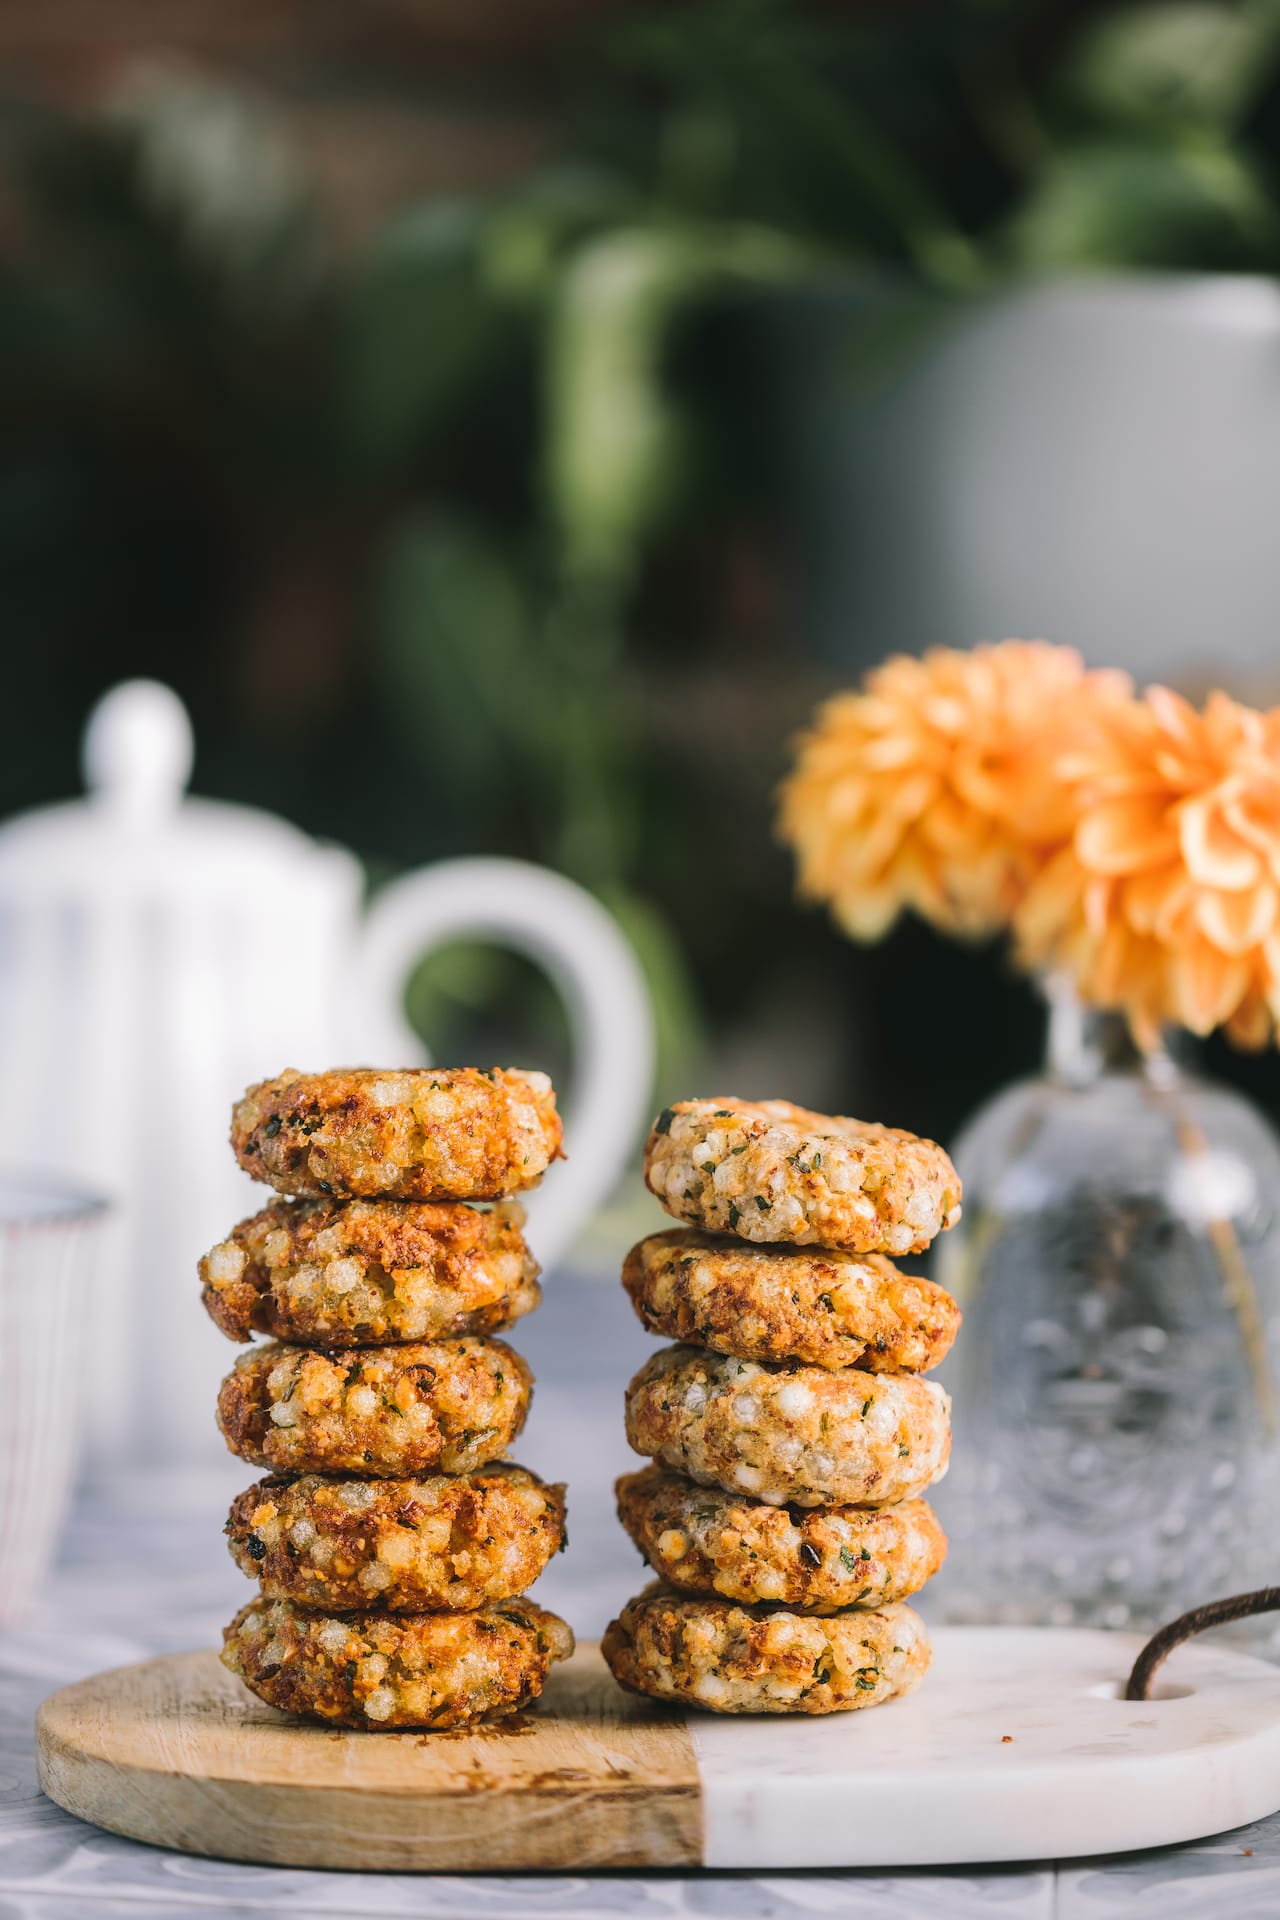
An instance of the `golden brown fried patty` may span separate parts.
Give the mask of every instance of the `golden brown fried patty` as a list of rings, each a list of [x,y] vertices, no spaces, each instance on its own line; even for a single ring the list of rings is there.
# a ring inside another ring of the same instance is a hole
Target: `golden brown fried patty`
[[[845,1117],[820,1115],[782,1101],[748,1102],[728,1097],[680,1102],[661,1113],[645,1147],[645,1181],[670,1215],[708,1231],[733,1233],[749,1241],[816,1245],[854,1253],[881,1252],[897,1255],[920,1251],[960,1217],[960,1181],[947,1155],[932,1140]]]
[[[226,1527],[233,1558],[246,1574],[260,1581],[264,1596],[328,1610],[377,1608],[393,1612],[468,1611],[525,1592],[564,1543],[564,1486],[547,1485],[520,1466],[497,1463],[462,1475],[406,1480],[332,1479],[311,1474],[295,1480],[269,1477],[237,1496]]]
[[[241,1355],[219,1391],[218,1421],[230,1450],[257,1465],[290,1472],[353,1473],[400,1478],[429,1472],[466,1473],[500,1457],[525,1424],[533,1377],[524,1360],[500,1340],[464,1336],[456,1340],[324,1353],[271,1343]]]
[[[919,1499],[876,1510],[831,1506],[805,1510],[767,1505],[695,1483],[682,1474],[652,1466],[617,1481],[618,1514],[623,1526],[658,1575],[680,1591],[713,1592],[746,1604],[772,1603],[811,1612],[828,1612],[851,1607],[876,1608],[910,1597],[936,1573],[945,1558],[947,1541],[929,1505]]]
[[[680,1595],[654,1582],[606,1629],[601,1650],[616,1679],[629,1690],[718,1712],[821,1714],[870,1706],[911,1690],[927,1671],[931,1651],[920,1620],[910,1607],[900,1604],[873,1611],[848,1611],[826,1616],[803,1615],[775,1608],[748,1608],[718,1597]]]
[[[392,1614],[381,1612],[336,1616],[260,1599],[244,1606],[224,1633],[222,1662],[266,1702],[284,1711],[360,1729],[454,1728],[515,1711],[539,1697],[552,1661],[570,1657],[574,1637],[565,1622],[529,1601],[515,1599],[467,1613]]]
[[[767,1360],[798,1359],[834,1370],[856,1365],[870,1371],[924,1371],[940,1363],[952,1344],[962,1316],[950,1295],[931,1282],[901,1273],[882,1255],[854,1256],[776,1245],[759,1247],[689,1229],[676,1229],[643,1239],[627,1256],[621,1278],[644,1326],[665,1336],[740,1357]]]
[[[562,1131],[551,1083],[544,1074],[506,1069],[394,1070],[352,1069],[305,1075],[292,1070],[250,1088],[233,1109],[231,1145],[242,1168],[283,1193],[307,1197],[359,1197],[430,1201],[499,1199],[533,1187],[560,1152]]]
[[[685,1345],[660,1349],[634,1377],[626,1392],[626,1436],[635,1451],[658,1459],[702,1484],[714,1484],[770,1504],[883,1506],[915,1497],[944,1473],[950,1450],[950,1399],[940,1386],[917,1376],[873,1374],[854,1369],[837,1372],[810,1366],[769,1364],[729,1358]]]
[[[539,1304],[538,1270],[522,1238],[523,1209],[513,1201],[482,1211],[458,1202],[277,1200],[240,1224],[199,1263],[205,1309],[231,1339],[247,1341],[254,1330],[305,1345],[344,1346],[430,1339],[499,1330]]]

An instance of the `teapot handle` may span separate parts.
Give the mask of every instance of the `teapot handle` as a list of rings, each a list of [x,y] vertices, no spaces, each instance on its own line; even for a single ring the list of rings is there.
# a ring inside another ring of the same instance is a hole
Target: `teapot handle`
[[[529,863],[496,857],[445,861],[410,873],[387,886],[371,903],[355,954],[352,1037],[360,1057],[391,1065],[421,1061],[424,1053],[403,1012],[404,991],[412,969],[433,949],[457,938],[490,938],[528,956],[546,972],[561,994],[569,1017],[574,1073],[566,1118],[566,1164],[551,1169],[542,1188],[528,1196],[530,1246],[545,1268],[553,1266],[607,1195],[622,1171],[648,1116],[654,1060],[654,1027],[648,990],[636,955],[613,917],[585,890],[561,875]]]

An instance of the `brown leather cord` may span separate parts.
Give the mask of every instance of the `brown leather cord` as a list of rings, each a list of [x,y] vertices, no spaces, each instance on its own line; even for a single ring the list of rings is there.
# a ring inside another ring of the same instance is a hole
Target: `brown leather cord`
[[[1180,1645],[1202,1631],[1254,1615],[1280,1609],[1280,1586],[1263,1589],[1210,1602],[1191,1610],[1159,1630],[1145,1645],[1136,1659],[1125,1689],[1124,1698],[1129,1701],[1147,1701],[1150,1697],[1150,1688],[1156,1672],[1170,1653]]]

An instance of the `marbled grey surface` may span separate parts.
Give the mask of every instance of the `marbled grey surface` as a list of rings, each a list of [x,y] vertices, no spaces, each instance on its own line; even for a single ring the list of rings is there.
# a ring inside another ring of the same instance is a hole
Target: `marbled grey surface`
[[[159,1652],[212,1643],[247,1591],[220,1538],[227,1501],[253,1475],[220,1457],[214,1438],[207,1480],[177,1488],[163,1479],[81,1499],[57,1574],[33,1620],[0,1637],[0,1920],[176,1920],[285,1913],[324,1920],[415,1916],[427,1920],[680,1920],[680,1916],[754,1920],[958,1920],[989,1914],[1004,1920],[1203,1920],[1273,1920],[1280,1911],[1280,1817],[1195,1846],[1094,1862],[950,1871],[467,1877],[307,1873],[210,1861],[145,1847],[86,1827],[42,1798],[35,1783],[32,1720],[40,1699],[70,1679]],[[539,1378],[535,1409],[518,1454],[531,1468],[571,1482],[571,1545],[540,1584],[537,1595],[590,1637],[642,1580],[642,1568],[612,1517],[611,1482],[632,1461],[621,1435],[621,1385],[652,1345],[635,1323],[616,1283],[561,1280],[551,1283],[543,1312],[520,1325],[517,1338]]]

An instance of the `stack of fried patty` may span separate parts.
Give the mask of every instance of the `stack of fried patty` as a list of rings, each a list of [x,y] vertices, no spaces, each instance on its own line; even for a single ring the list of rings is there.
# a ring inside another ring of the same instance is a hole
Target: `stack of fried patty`
[[[660,1114],[645,1148],[645,1181],[670,1214],[687,1225],[644,1239],[626,1258],[622,1280],[645,1327],[681,1343],[661,1349],[632,1380],[625,1396],[628,1441],[654,1463],[618,1481],[619,1518],[659,1577],[607,1629],[602,1650],[616,1678],[628,1689],[721,1712],[823,1713],[872,1705],[913,1688],[929,1665],[930,1649],[919,1617],[904,1603],[941,1565],[947,1541],[922,1494],[947,1469],[951,1408],[945,1391],[921,1376],[947,1353],[959,1325],[959,1308],[942,1288],[899,1271],[887,1256],[919,1252],[960,1216],[960,1184],[948,1156],[930,1140],[777,1102],[684,1101]]]
[[[284,1075],[251,1088],[234,1108],[231,1141],[240,1165],[284,1195],[238,1226],[200,1262],[206,1309],[230,1339],[271,1338],[240,1358],[219,1391],[218,1420],[230,1451],[271,1473],[234,1500],[227,1527],[233,1557],[262,1589],[226,1629],[223,1662],[273,1707],[359,1728],[452,1728],[517,1710],[539,1695],[551,1663],[573,1651],[569,1627],[521,1596],[564,1542],[564,1491],[501,1459],[525,1423],[533,1381],[524,1359],[493,1335],[539,1304],[538,1269],[522,1239],[523,1209],[509,1197],[534,1186],[560,1151],[561,1127],[550,1082],[541,1074],[499,1070],[357,1070]]]

